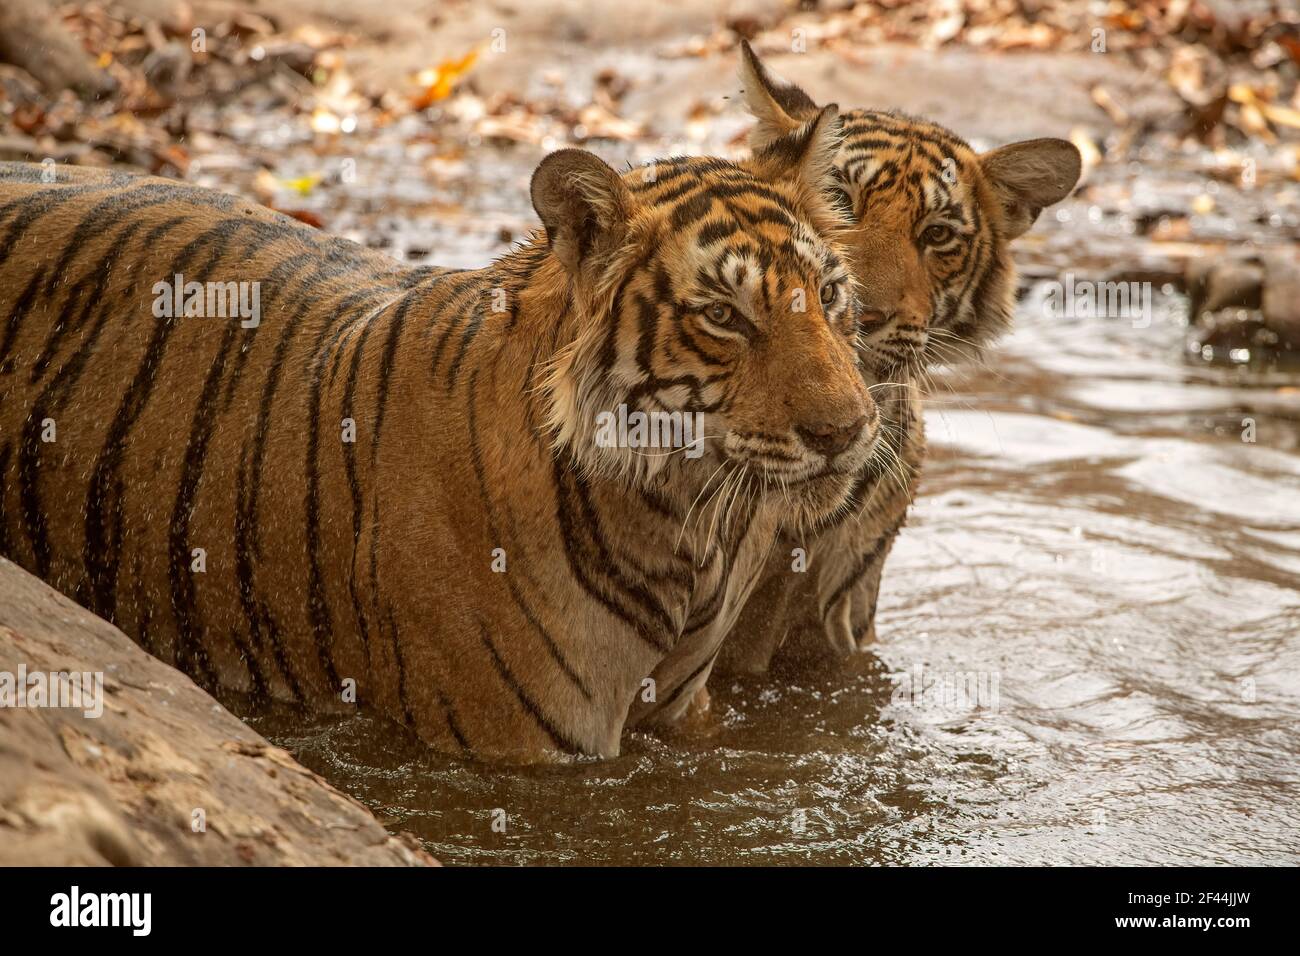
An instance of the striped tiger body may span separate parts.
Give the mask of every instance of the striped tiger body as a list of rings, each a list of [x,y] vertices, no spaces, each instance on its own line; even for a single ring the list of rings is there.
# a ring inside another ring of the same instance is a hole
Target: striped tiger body
[[[843,222],[824,197],[837,140],[830,109],[740,165],[709,159],[670,160],[620,176],[581,150],[550,154],[535,171],[531,193],[545,230],[485,270],[413,269],[233,197],[158,179],[63,169],[47,184],[40,167],[0,164],[0,551],[117,625],[153,654],[173,662],[206,686],[340,710],[351,679],[360,702],[406,725],[435,748],[478,757],[536,761],[564,753],[616,754],[629,706],[685,633],[729,625],[758,576],[782,520],[814,521],[843,507],[875,441],[877,413],[855,363],[856,295],[832,236]],[[622,406],[635,411],[700,415],[704,436],[692,454],[610,446],[593,438],[601,413]],[[258,318],[211,316],[211,289],[256,290]],[[713,525],[691,507],[721,486],[730,497]]]
[[[859,352],[861,371],[881,412],[881,452],[868,460],[852,493],[850,506],[811,527],[785,534],[775,548],[765,576],[737,625],[737,635],[722,646],[718,666],[725,671],[762,672],[784,641],[791,657],[851,652],[874,642],[875,611],[882,567],[914,496],[926,449],[920,400],[929,367],[973,358],[1010,327],[1016,282],[1009,244],[1031,227],[1041,209],[1066,197],[1078,181],[1081,161],[1076,147],[1062,139],[1038,139],[1010,144],[979,155],[955,134],[932,122],[892,112],[857,109],[842,113],[844,138],[835,160],[843,204],[856,224],[846,241],[861,297]],[[803,90],[773,75],[743,43],[741,73],[746,105],[757,121],[750,143],[758,150],[816,114],[818,108]],[[703,688],[707,670],[696,679],[695,690]]]

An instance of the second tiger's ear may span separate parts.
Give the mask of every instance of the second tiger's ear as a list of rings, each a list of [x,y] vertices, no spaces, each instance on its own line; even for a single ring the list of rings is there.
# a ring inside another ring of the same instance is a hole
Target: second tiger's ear
[[[553,252],[571,274],[575,275],[593,262],[611,254],[620,248],[626,235],[631,206],[630,194],[617,173],[595,155],[580,149],[561,149],[543,158],[532,177],[530,191],[532,202],[544,226]]]
[[[773,140],[757,150],[749,163],[749,168],[761,179],[778,180],[793,184],[797,187],[803,207],[813,218],[815,227],[825,230],[834,230],[851,224],[851,217],[833,195],[839,187],[839,177],[833,164],[842,142],[843,132],[837,105],[831,104],[817,111],[810,120],[795,127],[793,131]]]
[[[981,166],[1002,203],[1007,238],[1015,238],[1029,230],[1043,208],[1058,202],[1068,196],[1078,182],[1082,169],[1080,152],[1070,141],[1054,138],[1042,138],[1005,145],[979,156]]]
[[[741,40],[740,78],[746,107],[758,122],[750,136],[750,147],[756,151],[794,131],[817,115],[820,109],[801,88],[775,75],[760,61],[747,40]]]

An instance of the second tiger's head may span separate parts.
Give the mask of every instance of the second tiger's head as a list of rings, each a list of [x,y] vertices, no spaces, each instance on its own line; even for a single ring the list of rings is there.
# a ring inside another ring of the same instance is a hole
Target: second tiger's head
[[[930,121],[897,113],[855,108],[842,115],[843,140],[834,161],[839,181],[838,199],[855,224],[844,241],[861,287],[861,357],[865,374],[881,382],[934,365],[976,356],[1010,327],[1016,282],[1009,243],[1030,229],[1042,209],[1064,199],[1074,188],[1082,171],[1079,150],[1065,139],[1041,138],[1013,143],[979,154],[957,135]],[[746,106],[757,121],[750,140],[757,149],[801,126],[820,109],[804,90],[769,71],[746,42],[741,44],[741,78]]]
[[[833,202],[833,158],[840,142],[835,107],[828,107],[742,164],[701,157],[674,158],[618,174],[590,153],[566,149],[547,156],[533,176],[531,196],[567,282],[569,329],[552,361],[547,381],[549,423],[557,441],[585,470],[643,481],[704,480],[715,471],[743,471],[757,488],[784,492],[802,517],[816,519],[841,506],[877,435],[877,411],[856,367],[858,291],[835,238],[848,224]]]

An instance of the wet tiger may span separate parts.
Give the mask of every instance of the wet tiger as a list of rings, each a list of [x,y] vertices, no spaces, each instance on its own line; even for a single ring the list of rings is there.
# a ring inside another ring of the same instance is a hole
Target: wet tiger
[[[846,243],[862,296],[859,351],[863,374],[881,410],[886,453],[869,461],[852,493],[852,507],[822,522],[815,535],[787,537],[777,549],[763,582],[737,628],[741,637],[724,648],[724,668],[761,671],[786,635],[823,635],[835,653],[847,654],[874,641],[874,619],[882,567],[914,496],[925,449],[920,399],[928,367],[979,358],[985,346],[1010,328],[1017,279],[1008,245],[1031,228],[1042,209],[1067,197],[1080,179],[1081,159],[1077,147],[1063,139],[1043,138],[1017,142],[977,155],[964,140],[935,123],[894,112],[855,109],[842,113],[844,139],[835,161],[847,207],[857,225]],[[750,144],[760,149],[817,113],[818,107],[802,89],[774,75],[744,42],[740,61],[745,103],[757,121]],[[792,573],[792,551],[805,550],[808,574]]]
[[[406,725],[435,748],[476,757],[532,761],[567,753],[616,755],[630,705],[683,635],[729,629],[757,578],[782,520],[816,521],[843,508],[878,435],[878,414],[856,366],[856,289],[833,238],[846,223],[828,195],[838,132],[832,107],[738,164],[707,158],[671,159],[619,175],[590,153],[564,149],[545,158],[532,176],[531,195],[544,229],[484,270],[414,269],[231,196],[155,178],[61,168],[49,184],[40,166],[0,165],[0,550],[207,685],[332,710],[357,700]],[[703,432],[690,448],[647,449],[595,440],[601,415],[622,412],[699,415]]]
[[[863,301],[858,343],[861,371],[882,414],[881,450],[868,461],[851,493],[850,506],[811,526],[787,525],[731,637],[672,656],[659,669],[677,691],[671,699],[634,708],[634,719],[644,724],[673,723],[692,705],[707,707],[706,681],[711,672],[764,672],[780,647],[792,658],[848,653],[873,642],[876,604],[882,568],[914,495],[926,447],[919,399],[929,366],[973,357],[1010,326],[1016,280],[1008,243],[1029,229],[1041,209],[1066,197],[1079,179],[1081,159],[1075,146],[1061,139],[1035,139],[976,154],[962,139],[936,124],[894,112],[853,110],[842,113],[843,141],[835,159],[840,201],[856,223],[846,242]],[[819,109],[803,90],[773,75],[742,40],[741,79],[746,105],[757,121],[750,143],[758,150],[806,122]]]

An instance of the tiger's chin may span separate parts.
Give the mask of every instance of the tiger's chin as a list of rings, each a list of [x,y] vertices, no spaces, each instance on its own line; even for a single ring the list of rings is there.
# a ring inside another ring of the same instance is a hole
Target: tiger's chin
[[[814,529],[839,515],[849,506],[856,479],[854,474],[835,471],[822,474],[802,482],[788,497],[790,512],[784,523],[792,529]]]
[[[856,472],[833,469],[795,480],[769,474],[759,474],[765,498],[782,512],[781,522],[791,530],[812,530],[840,514],[849,506],[856,481]]]
[[[843,513],[851,504],[862,470],[881,448],[883,431],[879,426],[879,413],[873,405],[872,421],[851,447],[834,453],[832,457],[757,453],[750,449],[722,449],[724,458],[745,468],[757,478],[764,497],[782,512],[781,521],[789,529],[811,530]]]

